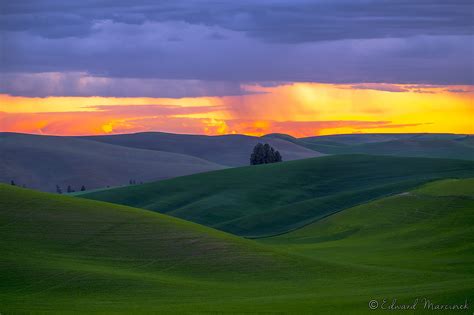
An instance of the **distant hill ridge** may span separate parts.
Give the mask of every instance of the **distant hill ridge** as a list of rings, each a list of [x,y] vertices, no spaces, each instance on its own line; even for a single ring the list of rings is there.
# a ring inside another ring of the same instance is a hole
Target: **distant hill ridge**
[[[296,138],[286,135],[277,134],[269,135],[274,138],[280,138],[319,152],[327,154],[358,154],[385,155],[415,157],[448,158],[470,160],[474,160],[474,136],[462,134],[440,134],[420,133],[418,134],[353,134],[321,136],[301,138]]]
[[[271,134],[260,137],[240,135],[207,136],[203,135],[188,135],[157,132],[81,137],[67,137],[35,135],[4,132],[0,134],[0,182],[9,183],[13,180],[17,185],[25,185],[30,188],[53,192],[58,184],[64,192],[70,186],[77,191],[84,185],[87,189],[104,188],[108,186],[118,186],[164,179],[231,167],[248,165],[251,151],[257,142],[269,143],[282,154],[284,161],[296,160],[338,154],[361,154],[460,159],[467,160],[474,160],[474,137],[470,135],[440,134],[361,134],[339,135],[298,138],[283,134]]]
[[[315,157],[325,155],[305,147],[282,138],[268,137],[257,137],[242,135],[228,135],[216,136],[196,135],[176,134],[157,132],[145,132],[143,133],[80,137],[83,139],[141,149],[154,150],[178,153],[193,156],[226,166],[244,166],[249,164],[249,158],[253,148],[258,142],[267,142],[282,154],[284,161],[294,160]]]

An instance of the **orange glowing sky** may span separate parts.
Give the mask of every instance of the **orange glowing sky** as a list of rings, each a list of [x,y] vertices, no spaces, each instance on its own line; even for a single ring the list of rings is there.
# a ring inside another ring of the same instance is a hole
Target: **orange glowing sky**
[[[17,97],[4,94],[0,96],[0,131],[61,135],[79,135],[125,133],[148,131],[217,135],[235,133],[253,135],[261,135],[275,132],[290,134],[297,137],[358,132],[367,133],[440,132],[470,134],[474,133],[474,86],[426,86],[422,85],[362,84],[343,85],[308,83],[295,83],[268,87],[250,85],[243,87],[250,93],[239,96],[183,98],[124,98],[102,97],[53,97],[39,98]]]

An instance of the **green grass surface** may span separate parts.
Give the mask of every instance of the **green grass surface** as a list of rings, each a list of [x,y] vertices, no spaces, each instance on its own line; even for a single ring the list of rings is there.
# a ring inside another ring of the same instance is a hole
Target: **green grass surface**
[[[172,304],[180,302],[180,296],[195,302],[208,295],[209,288],[220,291],[220,282],[227,283],[232,288],[232,280],[259,281],[273,274],[278,282],[280,271],[300,262],[283,254],[277,254],[254,242],[189,222],[149,211],[70,197],[37,192],[0,184],[0,271],[0,312],[6,312],[10,309],[21,310],[53,310],[62,311],[80,308],[81,300],[88,300],[92,308],[118,310],[126,304],[129,310],[141,305],[135,305],[134,298],[146,293],[148,302],[164,300]],[[107,304],[99,305],[104,298],[110,300]],[[70,301],[71,294],[77,297],[77,301]],[[199,292],[201,285],[204,291]],[[110,306],[116,302],[118,306]]]
[[[415,268],[419,266],[425,269],[429,265],[432,270],[464,272],[474,273],[474,178],[459,180],[451,179],[432,182],[412,191],[381,199],[345,210],[295,231],[282,235],[260,240],[265,243],[272,243],[291,248],[291,252],[299,252],[310,256],[314,255],[320,258],[331,257],[330,261],[336,262],[346,258],[352,252],[351,261],[358,263],[375,263],[386,266]],[[445,258],[451,254],[464,257],[462,261],[450,261]],[[364,247],[364,255],[358,255],[357,251]],[[424,264],[418,264],[421,259]]]
[[[43,313],[159,313],[178,314],[220,313],[361,314],[387,314],[387,311],[369,311],[367,303],[370,299],[396,298],[404,304],[425,296],[436,303],[463,303],[466,298],[472,300],[474,289],[473,211],[474,207],[474,179],[434,182],[415,190],[348,209],[288,234],[259,240],[247,240],[192,223],[148,211],[71,197],[41,193],[0,184],[0,312],[7,314],[38,312]],[[416,314],[429,314],[433,312],[421,312],[421,304]],[[468,313],[456,311],[451,314],[472,314],[472,309]],[[408,310],[397,314],[414,314]]]
[[[410,137],[409,135],[402,135],[403,139],[391,139],[383,141],[371,142],[364,142],[364,135],[355,135],[351,141],[347,141],[339,142],[337,136],[329,137],[317,137],[297,139],[293,139],[293,143],[300,145],[325,154],[364,154],[383,155],[413,157],[445,158],[469,160],[474,160],[474,146],[472,143],[472,136],[458,136],[444,137],[433,135],[414,135]],[[362,138],[358,142],[358,137]]]
[[[453,297],[457,295],[459,302],[468,299],[472,303],[474,296],[474,178],[460,180],[448,179],[427,184],[418,189],[382,199],[348,209],[293,232],[278,236],[259,240],[285,252],[298,253],[304,257],[311,258],[331,264],[345,264],[355,266],[362,266],[376,270],[398,270],[404,273],[403,277],[437,275],[459,281],[457,285],[438,283],[445,291],[442,296],[448,298],[452,289]],[[379,287],[378,299],[398,296],[385,290],[385,284],[381,282]],[[415,292],[418,285],[407,286],[407,292]],[[427,296],[420,293],[420,297]]]
[[[141,185],[107,190],[81,195],[81,197],[105,201],[153,210],[239,235],[254,237],[274,235],[298,228],[336,212],[380,197],[405,191],[429,180],[451,177],[461,177],[474,176],[474,162],[454,160],[355,155],[332,156],[273,164],[231,169],[194,175]]]

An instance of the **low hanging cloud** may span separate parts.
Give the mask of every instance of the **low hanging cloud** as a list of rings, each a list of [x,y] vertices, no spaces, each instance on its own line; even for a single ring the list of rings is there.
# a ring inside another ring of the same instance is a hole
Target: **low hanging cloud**
[[[359,84],[353,85],[350,87],[351,89],[372,90],[382,91],[389,92],[406,92],[410,91],[410,90],[404,87],[392,84],[373,83],[370,83],[366,84]]]
[[[91,96],[114,97],[154,97],[171,98],[217,96],[227,96],[249,94],[250,92],[244,90],[238,82],[226,81],[175,80],[157,79],[115,78],[91,76],[86,73],[76,72],[63,73],[61,72],[47,72],[45,73],[20,73],[4,74],[3,78],[0,84],[0,93],[7,93],[13,96],[45,97],[50,96]]]
[[[197,114],[207,114],[226,110],[226,106],[196,106],[188,107],[172,105],[103,105],[99,106],[92,106],[87,108],[93,109],[97,112],[113,115],[113,116],[126,118],[127,117],[158,116],[190,115]]]
[[[361,84],[355,84],[350,86],[349,89],[362,90],[370,90],[388,92],[396,92],[394,93],[409,92],[427,94],[433,94],[437,93],[440,87],[443,87],[439,85],[428,85],[424,84],[414,85],[402,85],[383,83],[363,83]],[[446,91],[461,91],[458,89],[448,89],[444,90]],[[343,87],[347,89],[349,87]]]
[[[452,93],[462,93],[460,94],[469,93],[474,93],[474,88],[471,87],[470,89],[466,88],[467,89],[461,89],[455,88],[449,89],[445,89],[445,91]]]

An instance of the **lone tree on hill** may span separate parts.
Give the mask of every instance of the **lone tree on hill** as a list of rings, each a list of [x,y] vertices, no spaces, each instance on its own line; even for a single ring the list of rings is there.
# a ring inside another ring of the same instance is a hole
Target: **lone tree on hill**
[[[16,186],[15,182],[13,181],[15,180],[11,180],[10,184],[13,186]]]
[[[86,189],[84,185],[83,184],[80,190],[82,191],[85,191]]]
[[[265,164],[271,163],[282,162],[282,155],[267,143],[265,144],[258,143],[254,148],[250,158],[250,164],[252,165]]]

